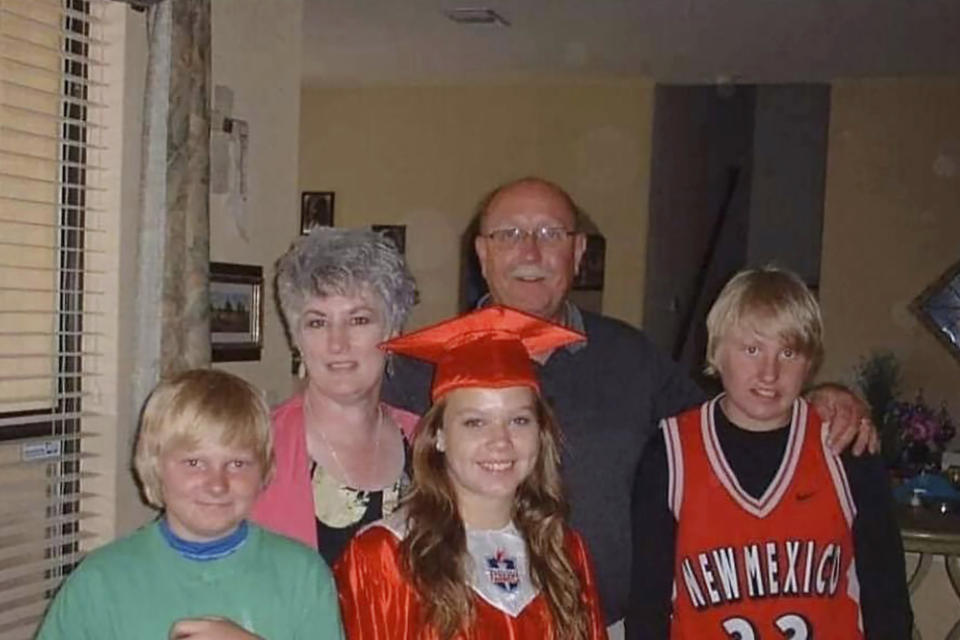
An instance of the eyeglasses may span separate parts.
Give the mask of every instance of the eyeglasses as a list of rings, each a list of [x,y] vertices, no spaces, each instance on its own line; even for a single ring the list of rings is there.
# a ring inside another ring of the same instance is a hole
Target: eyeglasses
[[[570,236],[576,235],[576,231],[569,231],[562,227],[541,226],[530,230],[513,227],[494,230],[488,233],[480,235],[499,245],[506,247],[518,246],[529,237],[534,239],[540,245],[553,246],[558,245],[564,241]]]

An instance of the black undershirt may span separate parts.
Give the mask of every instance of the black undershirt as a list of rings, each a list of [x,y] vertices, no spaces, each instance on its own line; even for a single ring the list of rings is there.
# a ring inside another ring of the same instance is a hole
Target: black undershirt
[[[909,640],[912,622],[899,529],[894,516],[887,475],[878,456],[868,454],[856,458],[845,452],[841,457],[857,509],[853,527],[853,538],[865,633],[868,640]],[[668,638],[674,570],[676,523],[667,503],[668,467],[664,439],[659,435],[650,439],[640,463],[633,496],[633,544],[632,587],[626,622],[628,640],[664,640]],[[780,466],[789,436],[789,425],[767,432],[748,431],[732,424],[716,402],[714,417],[718,439],[725,458],[744,491],[756,498],[763,495]]]
[[[790,429],[788,424],[774,430],[761,432],[745,430],[735,426],[729,421],[717,402],[715,419],[716,431],[724,457],[744,491],[758,500],[770,484],[779,468],[789,439]]]

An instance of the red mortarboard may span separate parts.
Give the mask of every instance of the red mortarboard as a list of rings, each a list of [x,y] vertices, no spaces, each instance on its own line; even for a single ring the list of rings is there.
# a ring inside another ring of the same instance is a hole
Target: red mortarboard
[[[528,386],[540,390],[530,355],[548,351],[570,343],[587,339],[584,335],[525,313],[501,306],[490,306],[381,343],[380,348],[435,363],[435,370],[431,394],[434,401],[452,389],[463,387],[477,387],[500,388],[514,386]]]

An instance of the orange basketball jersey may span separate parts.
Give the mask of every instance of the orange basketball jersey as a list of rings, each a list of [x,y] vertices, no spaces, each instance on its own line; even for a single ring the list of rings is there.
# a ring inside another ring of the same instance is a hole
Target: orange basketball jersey
[[[669,468],[669,505],[677,522],[671,639],[723,639],[752,640],[863,639],[858,585],[853,554],[852,525],[855,509],[841,461],[826,447],[826,430],[816,414],[802,398],[794,403],[790,431],[780,467],[760,500],[743,491],[721,450],[713,417],[719,397],[662,424]]]

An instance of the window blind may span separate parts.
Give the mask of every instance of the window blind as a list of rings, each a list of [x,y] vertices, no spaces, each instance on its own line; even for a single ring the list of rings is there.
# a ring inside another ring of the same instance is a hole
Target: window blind
[[[104,231],[111,222],[101,206],[97,181],[101,166],[103,124],[99,120],[104,91],[102,54],[105,0],[0,0],[0,640],[31,638],[52,593],[80,558],[84,521],[85,482],[92,477],[82,443],[90,434],[98,383],[106,368],[100,349],[106,337],[97,318],[102,317]]]

